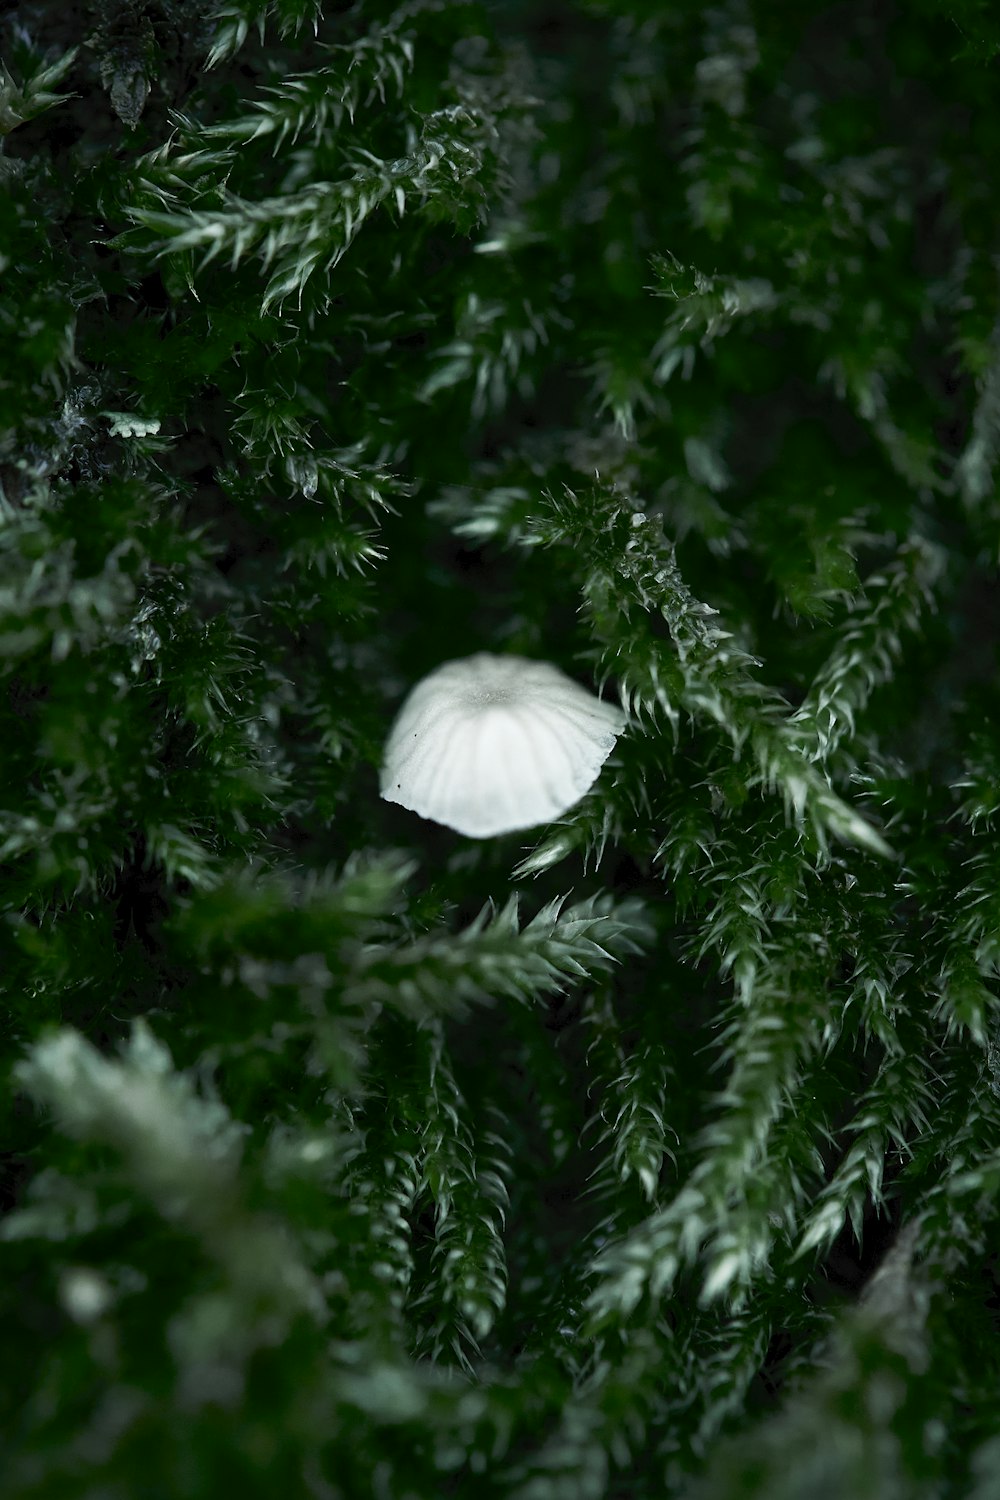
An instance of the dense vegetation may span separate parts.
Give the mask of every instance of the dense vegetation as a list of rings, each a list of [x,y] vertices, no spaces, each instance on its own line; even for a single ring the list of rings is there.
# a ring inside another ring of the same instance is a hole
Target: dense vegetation
[[[358,1500],[867,1500],[1000,1495],[1000,852],[1000,589],[999,21],[981,0],[890,5],[688,0],[25,0],[0,14],[0,1031],[3,1171],[0,1423],[4,1500],[217,1500],[222,1495]],[[547,660],[627,707],[630,722],[592,792],[553,827],[472,841],[379,800],[381,746],[408,686],[441,662],[481,648]]]

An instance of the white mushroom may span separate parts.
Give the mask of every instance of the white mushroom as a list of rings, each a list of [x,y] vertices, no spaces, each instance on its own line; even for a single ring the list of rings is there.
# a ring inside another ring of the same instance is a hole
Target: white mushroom
[[[622,711],[589,693],[552,664],[518,657],[480,653],[441,665],[415,686],[404,702],[387,741],[381,780],[381,796],[468,836],[481,838],[534,826],[556,818],[578,802],[595,781],[625,722]]]

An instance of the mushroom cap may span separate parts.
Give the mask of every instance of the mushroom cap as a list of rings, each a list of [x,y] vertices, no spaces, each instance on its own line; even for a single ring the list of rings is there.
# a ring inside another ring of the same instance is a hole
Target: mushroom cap
[[[416,685],[404,701],[386,744],[380,789],[383,798],[471,837],[483,838],[549,822],[572,807],[594,783],[626,720],[622,711],[585,690],[553,664],[518,657],[480,653],[441,665]]]

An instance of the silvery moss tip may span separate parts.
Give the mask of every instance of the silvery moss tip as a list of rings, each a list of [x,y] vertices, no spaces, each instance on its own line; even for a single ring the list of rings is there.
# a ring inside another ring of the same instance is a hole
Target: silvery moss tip
[[[519,657],[480,653],[439,666],[415,686],[404,701],[387,741],[381,778],[381,797],[472,838],[484,838],[550,822],[576,804],[594,783],[626,721],[621,710],[589,693],[553,664]]]

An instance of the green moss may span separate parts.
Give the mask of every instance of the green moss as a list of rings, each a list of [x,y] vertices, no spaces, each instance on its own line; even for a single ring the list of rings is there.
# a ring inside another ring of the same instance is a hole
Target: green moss
[[[0,1404],[5,1500],[248,1496],[412,1500],[750,1500],[990,1500],[1000,1489],[996,1433],[1000,938],[998,618],[1000,371],[994,21],[985,5],[671,4],[647,0],[420,0],[349,7],[325,0],[29,0],[0,17],[0,1183]],[[483,649],[540,657],[623,700],[631,720],[592,791],[553,828],[473,842],[378,799],[380,749],[404,692],[440,662]]]

